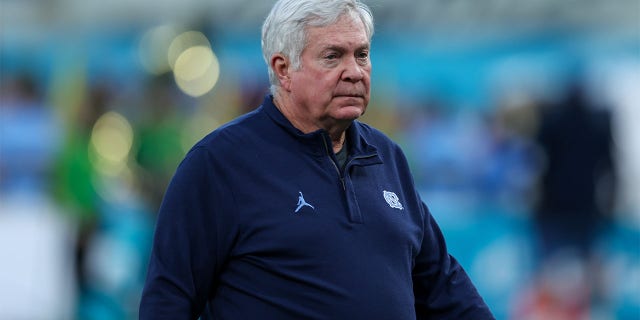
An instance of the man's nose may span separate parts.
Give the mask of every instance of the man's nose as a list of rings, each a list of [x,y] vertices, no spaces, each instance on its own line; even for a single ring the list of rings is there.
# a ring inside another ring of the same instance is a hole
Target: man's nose
[[[362,80],[366,72],[363,65],[354,57],[345,60],[344,64],[344,69],[342,75],[342,80],[352,82],[357,82]]]

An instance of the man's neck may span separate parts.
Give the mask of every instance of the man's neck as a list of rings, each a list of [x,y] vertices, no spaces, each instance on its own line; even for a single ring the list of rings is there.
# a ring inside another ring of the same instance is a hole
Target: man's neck
[[[321,123],[321,121],[312,119],[307,119],[303,116],[299,114],[295,108],[291,107],[292,105],[291,101],[281,95],[275,94],[273,100],[274,104],[279,111],[291,122],[294,127],[306,134],[322,129],[327,131],[331,139],[333,152],[336,153],[341,150],[346,139],[346,129],[350,126],[351,122],[345,123],[340,123],[333,120],[331,124],[325,123]]]
[[[338,139],[334,140],[333,137],[331,138],[332,142],[333,151],[334,153],[338,153],[343,147],[346,139],[346,135],[344,131],[343,131],[341,136],[338,137]]]

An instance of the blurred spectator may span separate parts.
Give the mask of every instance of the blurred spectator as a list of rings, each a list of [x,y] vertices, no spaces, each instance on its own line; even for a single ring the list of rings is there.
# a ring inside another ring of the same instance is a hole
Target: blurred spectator
[[[408,117],[402,140],[407,147],[413,160],[412,165],[415,172],[417,184],[430,192],[445,194],[456,197],[461,196],[473,199],[479,195],[482,175],[489,151],[489,141],[486,123],[475,111],[456,109],[452,106],[433,102],[413,111]]]
[[[534,189],[538,164],[536,160],[536,149],[534,139],[538,118],[536,114],[538,103],[531,97],[519,94],[504,98],[491,116],[492,125],[490,154],[490,158],[486,163],[486,169],[483,188],[485,198],[511,211],[520,212],[529,212],[535,200]]]
[[[0,188],[6,193],[19,190],[46,191],[52,161],[60,144],[61,130],[60,124],[52,109],[44,103],[44,95],[36,78],[30,74],[25,72],[14,77],[10,75],[4,82],[5,87],[2,93],[0,115]]]
[[[61,138],[61,126],[54,112],[46,102],[38,78],[28,73],[16,75],[3,73],[3,89],[0,96],[0,257],[1,264],[0,281],[0,319],[68,319],[72,317],[75,295],[71,261],[73,229],[60,213],[59,209],[49,196],[50,175]]]
[[[136,319],[135,314],[145,268],[146,254],[152,225],[151,216],[135,187],[137,177],[131,175],[129,156],[124,156],[123,161],[116,164],[107,162],[102,158],[105,145],[97,145],[104,142],[108,146],[120,146],[127,143],[118,139],[127,135],[126,128],[130,123],[116,111],[116,100],[111,82],[104,82],[88,86],[87,92],[80,92],[83,98],[78,106],[66,106],[72,111],[67,121],[67,133],[65,143],[57,160],[54,183],[56,198],[63,207],[64,212],[78,230],[75,239],[75,258],[67,260],[74,261],[78,286],[77,305],[75,311],[76,319]],[[96,137],[106,133],[111,134],[107,140]]]
[[[182,143],[185,121],[180,113],[175,111],[175,86],[169,73],[152,79],[145,97],[144,108],[141,122],[137,127],[137,134],[138,146],[134,156],[140,170],[138,173],[143,195],[152,212],[156,212],[160,203],[166,187],[177,166],[185,153]]]
[[[562,104],[545,111],[542,116],[537,141],[544,155],[544,166],[541,178],[540,200],[534,214],[535,222],[539,232],[542,263],[540,277],[542,292],[550,286],[544,284],[563,282],[568,277],[557,277],[557,271],[563,268],[549,268],[547,264],[578,265],[574,269],[583,271],[571,273],[585,275],[581,285],[567,285],[570,290],[554,296],[558,297],[570,295],[583,298],[563,306],[574,309],[578,303],[582,308],[588,308],[591,298],[597,298],[600,283],[597,260],[594,256],[593,246],[613,208],[614,169],[612,158],[612,142],[609,113],[604,110],[597,110],[591,106],[582,86],[574,84],[570,88]],[[593,295],[586,294],[590,289]],[[583,287],[586,282],[590,287]]]
[[[545,156],[545,165],[541,182],[541,198],[536,214],[536,220],[540,229],[542,240],[542,252],[546,255],[553,255],[557,250],[567,247],[575,248],[582,257],[587,257],[591,252],[591,247],[603,222],[611,215],[613,200],[612,190],[615,184],[612,180],[614,176],[612,154],[612,142],[609,113],[604,110],[597,111],[589,105],[582,87],[575,85],[570,90],[563,104],[549,110],[543,116],[537,140]]]
[[[81,292],[85,286],[86,279],[83,266],[87,243],[94,233],[98,218],[99,197],[96,190],[95,183],[97,174],[91,162],[90,155],[90,140],[93,127],[98,118],[106,111],[110,94],[105,87],[93,87],[87,94],[87,100],[79,106],[67,124],[67,133],[65,142],[56,164],[56,169],[54,185],[54,191],[57,199],[64,207],[66,213],[70,215],[77,225],[78,233],[76,244],[76,257],[75,261],[78,281]]]

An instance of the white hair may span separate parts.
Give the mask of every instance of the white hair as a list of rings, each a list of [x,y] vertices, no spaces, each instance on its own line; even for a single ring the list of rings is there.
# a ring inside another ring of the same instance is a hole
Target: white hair
[[[271,66],[271,57],[275,54],[281,53],[290,60],[291,66],[295,69],[300,69],[300,59],[302,52],[306,45],[306,27],[324,27],[334,23],[343,15],[349,14],[363,22],[366,34],[370,42],[374,30],[372,13],[367,5],[358,0],[279,0],[275,4],[266,18],[262,27],[262,37],[261,41],[263,56],[268,67],[269,80],[271,85],[271,93],[275,94],[280,84]]]

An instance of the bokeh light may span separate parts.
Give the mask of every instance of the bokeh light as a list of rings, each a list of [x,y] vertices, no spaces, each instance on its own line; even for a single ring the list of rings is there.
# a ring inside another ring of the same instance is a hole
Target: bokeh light
[[[140,61],[145,70],[152,74],[157,75],[172,71],[176,85],[186,94],[193,97],[199,97],[211,91],[218,80],[220,72],[219,60],[211,48],[210,41],[201,31],[188,31],[180,33],[176,27],[169,25],[163,25],[148,30],[141,39],[139,45],[139,53]]]
[[[210,47],[210,43],[206,36],[202,33],[197,31],[187,31],[180,34],[173,39],[167,51],[167,56],[169,64],[173,70],[175,68],[175,64],[178,59],[183,52],[192,47],[199,46]]]
[[[127,119],[120,114],[113,111],[110,111],[101,116],[96,122],[93,128],[91,136],[91,153],[93,164],[96,170],[106,175],[116,175],[125,169],[127,160],[133,144],[133,130]]]
[[[215,85],[219,77],[220,69],[218,59],[209,47],[201,46],[195,46],[187,49],[177,58],[174,67],[174,78],[179,88],[186,93],[195,97],[202,96],[211,90]]]

